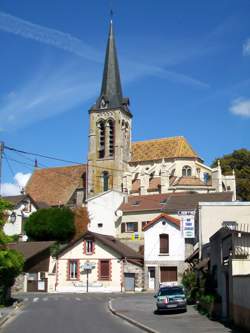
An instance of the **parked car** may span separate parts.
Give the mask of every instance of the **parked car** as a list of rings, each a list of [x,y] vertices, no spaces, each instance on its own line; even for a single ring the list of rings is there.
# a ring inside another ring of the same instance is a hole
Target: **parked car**
[[[158,293],[154,296],[156,299],[156,311],[169,310],[181,310],[186,311],[187,309],[187,301],[186,296],[184,290],[182,286],[164,286],[159,289]]]

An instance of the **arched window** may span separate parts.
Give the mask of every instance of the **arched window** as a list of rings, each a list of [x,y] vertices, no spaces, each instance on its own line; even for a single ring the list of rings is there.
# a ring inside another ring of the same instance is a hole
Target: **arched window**
[[[109,187],[109,173],[106,171],[104,171],[102,175],[103,177],[103,191],[105,191],[103,192],[108,191]]]
[[[168,254],[169,252],[169,235],[167,234],[161,234],[159,235],[160,247],[160,254]]]
[[[192,170],[190,166],[187,165],[183,167],[182,170],[182,176],[191,176],[192,174]]]
[[[108,124],[109,132],[109,156],[114,156],[114,140],[115,142],[114,133],[115,135],[114,131],[115,127],[114,129],[114,121],[110,120],[109,119],[107,126]]]
[[[100,121],[102,122],[99,122],[97,128],[98,126],[99,132],[99,143],[98,152],[99,158],[104,158],[105,156],[105,125],[104,121]]]

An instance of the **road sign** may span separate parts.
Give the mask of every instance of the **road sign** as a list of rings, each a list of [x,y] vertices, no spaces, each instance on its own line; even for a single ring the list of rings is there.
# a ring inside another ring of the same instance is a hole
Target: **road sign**
[[[91,270],[96,267],[95,266],[95,265],[89,262],[85,262],[82,266],[82,269],[85,270]]]

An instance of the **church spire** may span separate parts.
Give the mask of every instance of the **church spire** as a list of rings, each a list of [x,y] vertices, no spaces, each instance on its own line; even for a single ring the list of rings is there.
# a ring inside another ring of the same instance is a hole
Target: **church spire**
[[[117,108],[122,107],[128,111],[128,106],[129,102],[128,98],[123,98],[118,61],[117,53],[116,49],[113,25],[112,19],[111,17],[110,23],[108,39],[106,51],[102,82],[101,91],[100,95],[97,101],[95,106],[97,109],[102,108],[100,109],[107,108]]]

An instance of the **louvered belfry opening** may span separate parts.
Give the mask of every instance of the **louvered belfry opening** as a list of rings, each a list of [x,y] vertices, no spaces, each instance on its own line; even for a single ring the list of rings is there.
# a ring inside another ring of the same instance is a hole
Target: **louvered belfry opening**
[[[114,135],[115,128],[114,125],[114,121],[110,120],[108,121],[109,135],[109,155],[110,157],[114,156],[114,140],[115,142]]]
[[[160,234],[160,253],[163,254],[168,254],[169,252],[169,235],[167,234]]]
[[[99,154],[99,158],[104,158],[105,156],[105,126],[104,122],[100,122],[98,125],[99,131],[99,148],[98,152]]]

